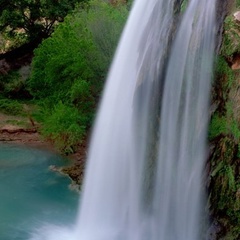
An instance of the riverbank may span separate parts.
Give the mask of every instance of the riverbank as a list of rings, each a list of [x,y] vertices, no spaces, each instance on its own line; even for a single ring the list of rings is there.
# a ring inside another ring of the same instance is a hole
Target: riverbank
[[[12,116],[0,113],[0,143],[5,143],[16,144],[36,148],[53,152],[57,154],[61,154],[54,146],[51,142],[43,138],[39,132],[39,126],[37,123],[33,123],[30,118],[19,116]],[[78,187],[79,189],[82,182],[87,151],[87,140],[85,139],[82,143],[77,146],[75,153],[70,154],[66,156],[69,160],[69,165],[65,167],[58,168],[52,167],[52,170],[57,171],[64,174],[69,176],[72,181],[72,185]]]

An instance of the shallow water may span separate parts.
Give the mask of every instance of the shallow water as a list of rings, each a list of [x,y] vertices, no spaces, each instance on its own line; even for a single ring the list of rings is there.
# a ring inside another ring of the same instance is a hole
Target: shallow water
[[[27,148],[14,145],[8,145],[4,144],[0,146],[0,239],[5,240],[27,240],[33,231],[34,232],[45,224],[50,223],[56,225],[61,225],[68,226],[74,223],[76,216],[76,212],[79,195],[75,192],[71,191],[68,187],[70,180],[66,177],[49,170],[49,165],[62,165],[67,163],[66,160],[52,153],[32,148]]]

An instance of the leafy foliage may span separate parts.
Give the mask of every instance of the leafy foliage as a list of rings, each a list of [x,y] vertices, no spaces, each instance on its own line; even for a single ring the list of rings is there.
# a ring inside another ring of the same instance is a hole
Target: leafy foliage
[[[234,117],[232,107],[230,102],[229,101],[226,105],[227,110],[226,115],[227,116],[221,116],[217,113],[214,114],[211,119],[209,130],[209,139],[211,140],[217,137],[217,136],[224,135],[232,136],[233,139],[237,142],[239,142],[240,140],[240,130],[238,122],[234,119]]]
[[[240,238],[240,187],[239,168],[238,168],[240,161],[240,126],[239,121],[240,117],[238,109],[239,103],[239,84],[237,79],[239,78],[239,70],[233,70],[230,66],[233,62],[236,56],[239,56],[240,50],[240,33],[239,35],[240,25],[233,19],[232,15],[225,18],[223,40],[219,56],[216,63],[216,80],[213,97],[216,105],[216,109],[211,119],[209,130],[209,138],[211,141],[211,146],[215,146],[214,147],[210,161],[211,167],[210,194],[209,198],[210,206],[213,215],[223,228],[224,230],[219,233],[218,237],[225,239],[234,240]],[[236,4],[240,4],[238,0]]]
[[[16,100],[0,99],[0,111],[6,114],[15,115],[22,115],[23,113],[23,108],[22,104],[21,104],[17,101]]]
[[[221,134],[226,134],[227,132],[227,122],[225,117],[222,117],[217,114],[214,114],[211,120],[209,130],[209,139],[211,140],[220,135]]]
[[[68,91],[72,84],[76,81],[84,80],[90,83],[93,93],[97,94],[99,90],[98,85],[104,79],[122,28],[126,18],[127,12],[125,8],[114,8],[108,4],[103,2],[93,1],[89,9],[82,11],[77,10],[74,14],[67,16],[63,24],[62,22],[51,37],[43,42],[41,46],[35,51],[35,57],[33,61],[33,72],[29,84],[32,94],[37,98],[42,98],[51,97],[65,100],[69,98]],[[97,88],[95,92],[93,88]]]
[[[236,0],[236,7],[240,7],[240,0]]]
[[[42,42],[39,48],[34,51],[35,55],[32,66],[32,74],[28,82],[28,88],[34,97],[44,105],[44,110],[48,110],[49,114],[42,113],[43,131],[46,136],[50,136],[62,149],[67,148],[72,144],[76,144],[77,136],[74,140],[67,137],[62,128],[66,128],[69,133],[69,128],[63,127],[62,122],[57,121],[62,110],[66,107],[66,111],[70,109],[77,111],[82,121],[77,120],[76,115],[69,122],[73,121],[74,125],[71,129],[80,129],[77,135],[79,140],[90,126],[94,115],[94,109],[99,98],[100,94],[115,48],[128,13],[126,6],[121,5],[113,6],[103,1],[92,1],[86,6],[84,12],[81,5],[73,13],[65,18],[64,22],[59,25],[51,37]],[[62,115],[64,119],[68,115]]]
[[[238,125],[234,118],[233,113],[232,104],[230,100],[229,99],[229,92],[231,88],[232,87],[233,87],[234,78],[234,74],[232,70],[229,66],[224,57],[220,56],[217,59],[215,66],[215,73],[216,77],[218,80],[218,82],[215,87],[215,91],[216,91],[218,95],[221,95],[222,99],[219,100],[223,102],[223,103],[225,111],[224,112],[218,111],[214,113],[211,119],[209,129],[209,139],[211,140],[220,135],[232,135],[236,140],[240,140],[240,131],[238,127]]]
[[[216,144],[214,153],[211,160],[211,190],[210,199],[212,204],[210,209],[214,209],[215,214],[218,213],[218,220],[228,231],[224,239],[239,239],[239,235],[240,213],[240,180],[238,174],[237,166],[239,162],[235,157],[236,149],[236,144],[231,138],[227,137],[222,137]]]
[[[223,41],[221,49],[221,54],[225,57],[232,57],[234,53],[240,52],[240,37],[239,33],[240,27],[234,20],[232,16],[229,16],[225,19],[224,26],[225,31],[223,37]]]
[[[22,1],[14,0],[9,1],[7,0],[0,0],[0,31],[5,33],[10,36],[19,41],[22,41],[23,39],[32,40],[39,37],[44,37],[49,36],[53,29],[54,24],[57,22],[61,22],[64,18],[70,11],[74,9],[75,4],[79,2],[85,2],[85,0],[63,0],[59,1],[53,0],[20,0]]]
[[[74,146],[78,143],[85,133],[85,119],[83,119],[76,108],[65,105],[61,102],[58,102],[52,110],[46,109],[43,113],[43,123],[42,134],[53,141],[58,149],[66,153],[70,153],[74,151]]]
[[[219,56],[217,59],[215,66],[216,67],[215,70],[217,77],[220,77],[226,79],[223,86],[224,90],[227,91],[231,87],[234,80],[234,75],[232,69],[231,69],[223,56]]]

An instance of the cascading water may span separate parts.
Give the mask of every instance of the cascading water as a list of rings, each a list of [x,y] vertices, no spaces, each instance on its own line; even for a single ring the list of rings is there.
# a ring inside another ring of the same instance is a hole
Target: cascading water
[[[59,235],[53,231],[49,236],[33,237],[35,239],[114,240],[201,240],[200,230],[202,225],[200,221],[204,198],[201,192],[201,181],[205,155],[205,147],[208,117],[208,109],[211,73],[214,47],[215,9],[215,0],[191,0],[182,19],[173,42],[171,41],[176,25],[174,19],[179,0],[136,0],[121,40],[109,75],[92,137],[78,221],[72,233]]]
[[[155,215],[154,220],[156,239],[192,239],[200,239],[200,213],[202,209],[203,199],[201,192],[201,185],[203,165],[206,158],[206,152],[205,147],[207,135],[208,111],[211,73],[213,60],[214,40],[215,5],[214,1],[206,0],[192,0],[189,5],[177,34],[169,62],[166,76],[161,116],[160,137],[160,143],[157,173],[155,187],[153,207]]]

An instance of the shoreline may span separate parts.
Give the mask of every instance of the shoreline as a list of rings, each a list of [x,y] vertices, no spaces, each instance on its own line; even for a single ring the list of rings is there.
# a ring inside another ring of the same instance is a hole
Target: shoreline
[[[70,178],[71,181],[70,188],[74,190],[80,190],[84,171],[87,152],[87,141],[85,138],[77,147],[75,153],[70,154],[66,156],[61,154],[54,146],[51,142],[47,140],[42,138],[37,129],[33,127],[23,127],[12,125],[5,125],[0,128],[0,143],[7,144],[14,144],[27,147],[37,148],[43,150],[49,151],[55,154],[57,154],[69,159],[69,165],[60,167],[52,166],[48,167],[53,171],[59,172],[61,174],[65,175]]]

